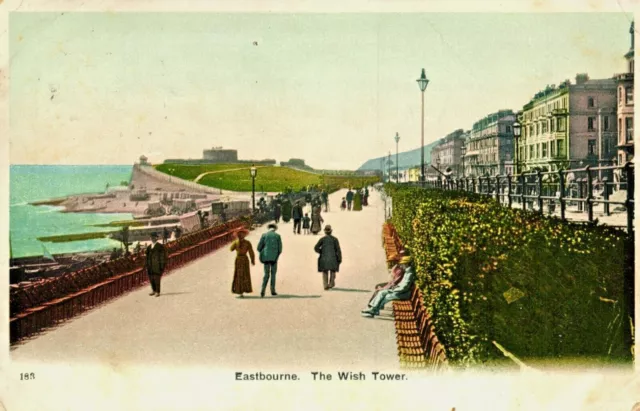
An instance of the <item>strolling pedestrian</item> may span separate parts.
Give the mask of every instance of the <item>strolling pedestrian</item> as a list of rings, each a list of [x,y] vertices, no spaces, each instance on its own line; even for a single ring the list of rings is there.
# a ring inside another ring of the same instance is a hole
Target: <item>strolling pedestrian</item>
[[[352,202],[354,197],[354,194],[350,187],[346,195],[347,207],[347,208],[350,212],[352,206]]]
[[[303,211],[302,206],[301,206],[299,201],[297,201],[294,206],[292,210],[292,217],[294,221],[294,223],[293,230],[294,234],[300,234],[301,232],[301,221],[303,217]]]
[[[237,232],[237,240],[232,243],[230,251],[236,251],[236,255],[233,282],[232,283],[232,294],[239,294],[239,298],[243,298],[245,293],[251,293],[252,289],[249,261],[251,265],[255,265],[255,255],[251,243],[245,238],[250,232],[246,229],[242,229]]]
[[[310,230],[312,234],[316,235],[320,232],[322,228],[322,223],[325,221],[322,219],[321,212],[321,207],[317,205],[313,208],[311,219],[311,225]]]
[[[341,211],[345,211],[347,207],[346,199],[343,196],[340,207]]]
[[[310,233],[310,226],[311,220],[307,213],[305,213],[305,215],[303,219],[303,231],[305,235],[311,234]]]
[[[167,253],[165,248],[158,240],[158,234],[154,232],[151,235],[151,240],[152,244],[147,247],[146,254],[146,270],[151,284],[152,292],[148,295],[159,297],[161,289],[161,277],[165,270],[167,259]]]
[[[322,201],[323,203],[325,208],[325,212],[328,212],[329,204],[328,198],[328,194],[324,189],[321,194]]]
[[[282,243],[280,235],[276,233],[277,225],[272,223],[268,225],[268,231],[262,235],[257,248],[260,260],[264,265],[264,274],[261,291],[261,297],[265,297],[266,285],[270,281],[271,296],[277,296],[275,285],[276,281],[277,265],[278,259],[282,252]]]
[[[274,212],[274,219],[276,224],[278,224],[280,219],[282,210],[281,207],[280,203],[279,201],[275,203]]]
[[[318,261],[318,271],[323,273],[323,286],[326,291],[335,287],[335,277],[337,272],[339,272],[339,267],[342,261],[342,255],[338,239],[332,235],[332,227],[328,225],[324,228],[325,236],[320,239],[314,248],[315,252],[319,254]]]
[[[353,206],[352,210],[355,211],[362,211],[362,194],[360,189],[358,189],[355,193],[353,202]]]

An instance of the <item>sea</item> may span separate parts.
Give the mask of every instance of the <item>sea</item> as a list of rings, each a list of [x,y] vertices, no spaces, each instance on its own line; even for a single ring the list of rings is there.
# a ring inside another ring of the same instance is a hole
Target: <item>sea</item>
[[[108,239],[98,239],[60,243],[40,242],[37,237],[101,231],[111,231],[115,228],[97,227],[93,225],[132,219],[132,215],[127,213],[112,214],[108,213],[60,213],[63,207],[49,206],[35,206],[28,204],[35,201],[46,200],[72,195],[104,193],[108,185],[112,187],[118,186],[124,181],[129,181],[132,171],[132,165],[81,165],[77,166],[61,165],[10,165],[10,241],[12,257],[42,256],[47,253],[56,254],[106,250],[121,246],[119,242]]]

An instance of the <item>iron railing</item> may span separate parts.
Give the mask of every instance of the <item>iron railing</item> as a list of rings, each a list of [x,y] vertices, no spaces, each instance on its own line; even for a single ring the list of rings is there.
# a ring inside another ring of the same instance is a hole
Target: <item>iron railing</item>
[[[626,222],[621,223],[611,218],[607,225],[624,227],[630,235],[633,231],[634,209],[634,164],[629,162],[622,166],[603,166],[597,167],[587,166],[582,168],[553,171],[539,171],[519,174],[461,178],[443,178],[431,181],[407,183],[425,188],[466,191],[493,198],[504,206],[516,207],[558,217],[567,221],[567,213],[575,214],[574,220],[581,220],[580,215],[586,215],[586,221],[594,222],[597,215],[602,218],[626,214]]]

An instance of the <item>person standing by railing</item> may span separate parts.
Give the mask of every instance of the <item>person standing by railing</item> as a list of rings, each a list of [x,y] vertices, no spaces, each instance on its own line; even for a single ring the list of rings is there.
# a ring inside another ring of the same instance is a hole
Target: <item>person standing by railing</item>
[[[158,234],[154,232],[151,235],[152,244],[147,248],[146,255],[146,265],[145,265],[148,276],[150,280],[152,291],[149,295],[159,297],[161,289],[161,277],[165,270],[167,259],[167,253],[165,248],[162,244],[158,242]]]

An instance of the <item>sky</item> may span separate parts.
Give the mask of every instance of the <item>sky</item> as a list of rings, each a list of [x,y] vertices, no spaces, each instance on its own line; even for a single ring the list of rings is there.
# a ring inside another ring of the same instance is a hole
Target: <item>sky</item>
[[[312,167],[322,169],[356,169],[367,160],[397,149],[393,138],[398,131],[400,152],[420,147],[421,94],[416,81],[423,67],[430,82],[425,93],[425,145],[461,128],[469,129],[476,120],[501,109],[519,109],[548,84],[556,84],[586,72],[593,78],[607,78],[626,70],[623,56],[630,48],[629,13],[540,14],[390,13],[381,14],[163,13],[66,13],[11,13],[9,18],[10,86],[10,163],[15,164],[131,164],[143,153],[155,164],[167,158],[202,158],[202,150],[216,146],[237,149],[241,159],[275,158],[278,162],[301,157]]]

